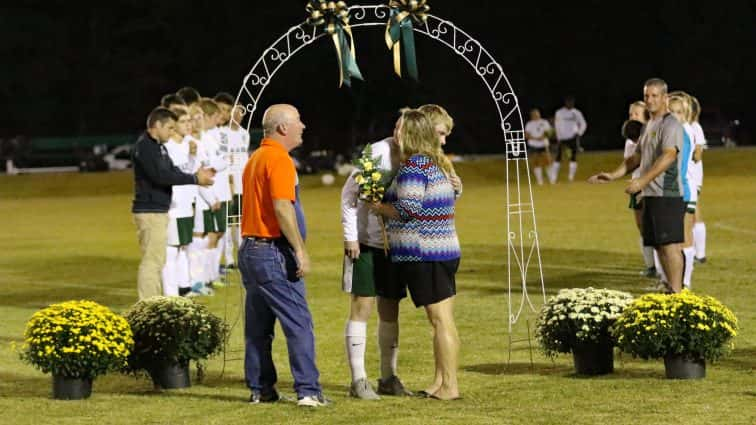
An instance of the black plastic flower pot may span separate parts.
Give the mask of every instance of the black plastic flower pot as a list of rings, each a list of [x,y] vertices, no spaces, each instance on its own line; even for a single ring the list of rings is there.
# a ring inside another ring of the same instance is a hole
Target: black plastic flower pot
[[[666,379],[701,379],[705,377],[706,373],[706,364],[704,359],[691,359],[681,355],[669,355],[664,358]]]
[[[191,381],[189,373],[189,367],[188,363],[184,364],[168,363],[157,363],[150,368],[149,373],[155,385],[165,389],[173,389],[186,388],[191,386]]]
[[[572,349],[575,370],[578,375],[599,375],[608,374],[613,372],[613,345],[608,341],[600,341],[598,342],[576,342]]]
[[[92,379],[71,378],[59,375],[53,375],[52,381],[53,387],[53,398],[63,400],[77,400],[89,398],[91,394],[92,386]]]

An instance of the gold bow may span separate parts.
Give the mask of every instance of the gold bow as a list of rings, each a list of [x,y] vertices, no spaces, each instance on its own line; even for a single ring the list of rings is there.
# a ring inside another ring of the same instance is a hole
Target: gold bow
[[[351,77],[363,79],[356,62],[356,55],[353,37],[349,23],[349,11],[346,3],[342,1],[310,0],[305,9],[309,15],[306,21],[306,23],[315,27],[325,25],[325,31],[331,35],[336,51],[339,64],[340,75],[339,84],[340,88],[344,82],[349,86]],[[349,41],[346,40],[346,35],[348,35]]]
[[[412,32],[412,20],[421,25],[426,22],[430,8],[427,4],[427,0],[392,0],[388,3],[391,10],[391,16],[387,24],[385,34],[385,40],[389,49],[393,51],[395,73],[401,77],[401,45],[404,44],[407,51],[405,52],[408,71],[411,78],[417,80],[417,67],[414,48],[414,40]]]

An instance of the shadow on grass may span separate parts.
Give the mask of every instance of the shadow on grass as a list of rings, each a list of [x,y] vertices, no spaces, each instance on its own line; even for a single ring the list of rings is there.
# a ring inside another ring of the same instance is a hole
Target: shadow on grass
[[[43,375],[32,377],[22,375],[9,372],[0,372],[0,398],[13,397],[50,397],[52,389],[52,378],[48,375]]]
[[[509,363],[490,363],[465,366],[461,369],[465,371],[490,375],[525,375],[558,376],[577,379],[593,379],[597,376],[592,376],[580,375],[575,372],[574,368],[563,364],[536,362],[532,365],[528,362],[513,362]],[[661,372],[651,369],[640,369],[624,367],[618,367],[615,363],[615,368],[613,373],[599,376],[602,379],[643,379],[656,378],[664,375],[662,370]]]
[[[756,370],[756,348],[752,347],[747,348],[733,350],[731,356],[717,362],[715,365],[741,370],[751,371]]]
[[[552,294],[563,288],[582,287],[590,286],[620,290],[636,293],[640,292],[653,280],[641,278],[638,273],[643,266],[639,255],[627,254],[586,249],[542,249],[541,255],[546,293]],[[462,247],[463,257],[457,279],[462,282],[475,282],[460,285],[463,290],[469,290],[490,295],[507,294],[507,249],[505,244],[481,245],[467,245]],[[531,294],[540,293],[540,285],[538,275],[537,258],[533,255],[527,273],[528,289]],[[512,293],[522,293],[520,285],[513,285]],[[499,253],[499,260],[494,259],[490,252]],[[513,266],[512,273],[520,272]]]
[[[52,257],[43,261],[27,259],[14,262],[14,273],[23,276],[24,283],[8,283],[0,300],[0,306],[43,308],[53,303],[74,299],[87,299],[111,306],[128,306],[137,301],[136,286],[136,278],[138,263],[132,259],[102,256],[89,256],[72,255],[60,257]]]

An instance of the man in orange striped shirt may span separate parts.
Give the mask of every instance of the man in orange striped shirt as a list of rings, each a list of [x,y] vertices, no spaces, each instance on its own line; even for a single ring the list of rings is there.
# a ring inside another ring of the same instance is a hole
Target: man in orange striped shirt
[[[316,407],[330,404],[322,395],[316,363],[312,317],[307,304],[303,278],[310,271],[310,261],[304,243],[305,223],[298,197],[296,168],[288,152],[302,144],[302,133],[305,127],[296,108],[290,105],[273,105],[265,111],[263,118],[264,139],[246,164],[242,178],[243,187],[242,228],[243,241],[239,251],[239,266],[246,291],[245,356],[245,379],[251,391],[250,403],[275,402],[280,398],[275,387],[277,376],[271,353],[275,320],[279,320],[286,336],[290,365],[299,406]]]

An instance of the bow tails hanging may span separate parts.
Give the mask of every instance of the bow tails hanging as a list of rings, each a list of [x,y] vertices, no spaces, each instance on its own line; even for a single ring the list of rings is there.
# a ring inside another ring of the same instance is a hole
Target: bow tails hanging
[[[394,71],[398,76],[402,77],[402,49],[404,52],[404,60],[407,75],[412,79],[418,81],[418,73],[415,44],[413,30],[413,21],[418,24],[424,24],[427,20],[427,13],[431,8],[426,4],[428,0],[391,0],[389,6],[391,10],[389,20],[386,25],[385,40],[389,49],[393,51],[394,67]]]
[[[351,78],[364,79],[357,64],[354,44],[354,40],[349,22],[349,11],[344,1],[310,0],[306,7],[308,15],[307,24],[317,27],[325,24],[325,32],[331,36],[336,51],[340,74],[339,87],[343,85],[351,86]]]

